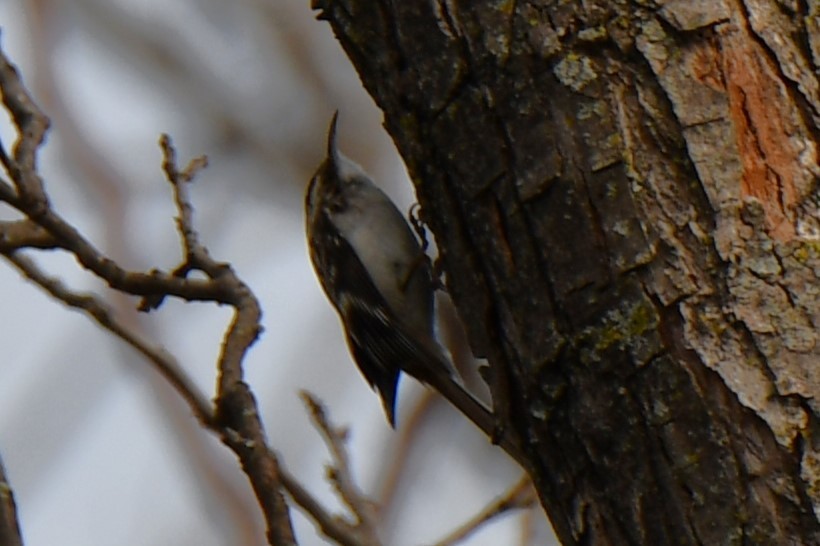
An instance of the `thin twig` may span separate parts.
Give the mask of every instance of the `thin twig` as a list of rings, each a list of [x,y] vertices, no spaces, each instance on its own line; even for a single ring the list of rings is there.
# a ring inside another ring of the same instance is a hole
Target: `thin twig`
[[[308,514],[309,514],[324,535],[342,546],[362,546],[367,543],[363,542],[356,529],[341,518],[331,514],[291,475],[283,469],[281,476],[282,482],[286,490],[295,503]]]
[[[330,478],[341,500],[346,504],[357,519],[355,526],[357,534],[366,541],[361,544],[380,544],[377,534],[377,519],[374,505],[357,486],[353,477],[345,443],[347,439],[347,431],[334,426],[330,423],[323,405],[311,394],[304,390],[299,393],[308,408],[313,424],[320,432],[331,454],[333,463],[328,472]]]
[[[3,103],[12,116],[13,122],[20,130],[13,152],[13,161],[4,154],[3,160],[16,186],[20,197],[33,204],[44,207],[47,203],[42,181],[36,172],[37,152],[43,141],[50,122],[34,101],[23,84],[16,68],[1,51],[0,54],[0,88],[3,92]]]
[[[199,243],[199,237],[193,225],[193,209],[189,195],[187,186],[193,179],[197,172],[207,167],[207,157],[203,155],[193,159],[182,171],[177,171],[176,160],[176,153],[170,138],[166,133],[160,136],[160,146],[163,152],[163,169],[174,190],[174,200],[179,213],[177,220],[177,225],[183,245],[186,261],[191,262],[191,266],[207,268],[213,265],[204,246]],[[204,271],[210,276],[216,276],[219,272],[215,270],[208,271]]]
[[[429,389],[424,389],[397,431],[397,438],[392,447],[393,455],[385,459],[386,463],[381,470],[379,482],[380,486],[377,497],[382,517],[387,519],[394,508],[394,502],[399,492],[399,487],[404,471],[407,467],[407,462],[422,431],[423,425],[429,418],[435,407],[436,402],[440,399],[435,392]]]
[[[437,542],[434,546],[451,546],[463,540],[476,531],[483,525],[505,513],[512,510],[531,507],[536,501],[530,478],[525,473],[520,480],[501,496],[494,500],[478,513],[441,540]]]
[[[520,519],[519,539],[518,544],[521,546],[533,546],[535,543],[535,528],[536,522],[543,522],[543,518],[536,520],[536,514],[539,514],[534,510],[530,509],[523,513]]]
[[[148,359],[192,408],[195,416],[204,426],[214,429],[214,418],[210,403],[183,371],[173,356],[161,347],[153,346],[146,340],[137,335],[123,325],[113,315],[106,304],[93,294],[82,294],[71,291],[58,279],[50,277],[41,271],[34,261],[18,252],[4,253],[7,260],[15,266],[23,275],[46,291],[54,298],[73,308],[82,311],[105,329],[124,341]]]
[[[13,491],[6,476],[4,466],[0,458],[0,543],[4,546],[23,546],[22,538],[16,513],[16,505],[14,499]]]

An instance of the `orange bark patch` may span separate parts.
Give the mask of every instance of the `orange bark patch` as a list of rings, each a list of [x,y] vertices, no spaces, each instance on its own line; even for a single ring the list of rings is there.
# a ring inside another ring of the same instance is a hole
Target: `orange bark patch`
[[[722,68],[728,96],[730,113],[734,124],[743,171],[740,190],[743,196],[755,197],[762,203],[770,236],[782,240],[791,239],[795,234],[792,209],[796,199],[794,180],[798,174],[799,162],[798,151],[790,137],[797,129],[791,126],[791,100],[761,48],[744,32],[736,29],[722,36]]]
[[[693,53],[690,63],[691,70],[695,79],[713,89],[720,92],[725,92],[725,86],[722,80],[723,75],[720,65],[720,56],[713,43],[705,42],[695,42],[692,46]]]

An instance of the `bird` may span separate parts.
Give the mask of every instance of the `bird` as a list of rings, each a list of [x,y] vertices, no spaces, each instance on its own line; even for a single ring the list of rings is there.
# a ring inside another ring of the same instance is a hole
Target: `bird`
[[[434,287],[431,264],[408,222],[393,202],[358,165],[338,151],[336,142],[338,112],[333,115],[328,135],[327,155],[308,185],[305,201],[306,228],[310,257],[323,290],[340,316],[349,350],[368,384],[379,392],[389,424],[394,427],[397,384],[402,371],[426,383],[444,379],[454,381],[455,371],[436,340],[434,330]]]
[[[368,384],[378,392],[389,424],[394,428],[397,385],[402,372],[432,387],[524,467],[528,464],[519,443],[505,433],[492,412],[463,387],[453,366],[435,337],[435,287],[431,262],[410,225],[396,205],[357,164],[343,155],[337,148],[338,110],[332,117],[327,140],[327,154],[308,184],[305,197],[306,232],[310,259],[321,286],[340,318],[351,355]]]

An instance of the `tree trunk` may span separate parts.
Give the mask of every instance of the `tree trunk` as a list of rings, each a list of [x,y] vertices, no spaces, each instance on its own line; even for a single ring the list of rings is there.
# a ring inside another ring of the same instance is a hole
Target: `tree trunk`
[[[522,442],[540,498],[563,544],[820,544],[820,464],[817,414],[820,409],[820,225],[816,136],[820,127],[820,22],[816,5],[787,0],[674,0],[666,2],[548,1],[316,1],[386,117],[386,125],[407,163],[425,216],[442,253],[448,289],[468,330],[474,352],[490,361],[494,405],[503,431]]]

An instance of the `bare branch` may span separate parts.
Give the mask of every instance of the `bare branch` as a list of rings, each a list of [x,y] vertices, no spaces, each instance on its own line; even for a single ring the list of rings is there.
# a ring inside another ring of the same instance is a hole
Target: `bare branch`
[[[0,222],[0,252],[8,252],[24,247],[42,249],[53,249],[58,247],[56,240],[52,237],[50,233],[27,218],[26,220]]]
[[[174,275],[184,275],[193,270],[200,270],[209,277],[209,282],[220,283],[228,300],[235,309],[234,317],[223,339],[222,349],[219,358],[216,403],[220,437],[238,456],[249,479],[268,523],[268,539],[271,544],[295,544],[287,505],[281,492],[281,471],[275,454],[269,449],[254,396],[243,380],[242,363],[245,355],[261,331],[261,308],[254,294],[228,264],[213,260],[205,247],[198,242],[198,235],[193,224],[193,212],[186,186],[191,181],[196,170],[204,167],[206,160],[202,158],[195,159],[181,172],[176,165],[176,152],[168,135],[162,135],[160,142],[164,157],[163,167],[174,190],[174,197],[178,212],[177,225],[182,238],[185,255],[182,264],[175,270]],[[156,307],[162,299],[161,294],[157,300],[144,299],[141,308]]]
[[[160,137],[160,145],[164,154],[163,168],[169,181],[174,189],[174,199],[179,212],[177,224],[183,244],[186,261],[193,267],[206,268],[211,265],[211,261],[204,246],[199,243],[198,234],[193,226],[193,210],[187,190],[187,183],[191,182],[198,171],[204,169],[207,165],[207,156],[201,156],[192,160],[182,171],[178,171],[175,162],[177,157],[170,138],[166,133]],[[211,276],[216,276],[218,271],[204,271]]]
[[[15,67],[1,51],[0,53],[0,87],[3,91],[3,103],[12,116],[15,125],[20,131],[13,153],[13,161],[3,152],[2,161],[16,186],[20,196],[30,205],[38,207],[47,207],[47,201],[41,179],[36,173],[36,161],[38,148],[42,143],[49,126],[49,120],[38,107],[24,86]]]
[[[383,518],[392,511],[399,492],[399,486],[414,444],[418,439],[425,422],[430,416],[437,401],[441,400],[433,390],[425,389],[404,420],[398,431],[398,436],[393,446],[393,454],[388,460],[381,472],[380,487],[377,498]]]
[[[23,546],[22,538],[16,513],[16,507],[12,488],[8,482],[2,460],[0,458],[0,544],[7,546]]]
[[[14,183],[14,188],[0,181],[0,197],[27,217],[23,221],[0,224],[0,252],[23,274],[65,304],[80,310],[146,356],[186,400],[202,424],[216,432],[238,456],[250,481],[267,521],[268,543],[280,545],[295,544],[288,508],[283,497],[277,458],[268,448],[254,397],[242,380],[242,360],[260,332],[261,309],[254,295],[227,264],[213,261],[199,241],[193,222],[193,211],[186,189],[196,171],[205,166],[205,158],[197,158],[181,171],[176,166],[173,147],[167,135],[161,138],[165,170],[172,185],[179,214],[177,221],[185,252],[182,265],[170,274],[156,270],[146,273],[128,272],[101,253],[70,224],[51,209],[36,167],[36,154],[48,126],[48,120],[40,111],[21,82],[14,67],[0,51],[0,88],[5,106],[11,113],[19,133],[13,154],[0,153],[0,161]],[[156,308],[165,296],[172,295],[187,300],[203,300],[229,304],[237,310],[224,338],[218,365],[219,374],[215,412],[202,394],[198,392],[171,355],[151,345],[114,318],[107,306],[97,296],[75,293],[41,271],[32,260],[19,252],[26,247],[63,249],[74,255],[80,264],[116,289],[126,293],[145,296],[139,308],[146,310]],[[185,278],[190,270],[201,270],[210,278],[203,280]]]
[[[144,355],[188,403],[199,421],[208,428],[214,428],[214,417],[209,403],[206,398],[180,367],[175,358],[163,348],[154,346],[127,328],[113,316],[106,304],[93,294],[79,294],[65,287],[62,282],[43,273],[31,259],[19,252],[3,253],[6,259],[16,267],[23,275],[46,291],[54,298],[73,308],[80,310],[104,328]]]
[[[155,270],[148,273],[129,272],[104,255],[50,207],[42,182],[36,170],[36,151],[42,142],[50,121],[39,109],[22,83],[16,69],[0,50],[0,88],[5,106],[11,114],[19,133],[12,157],[3,152],[0,158],[5,170],[15,185],[16,193],[8,184],[0,183],[0,198],[19,210],[52,235],[55,240],[55,248],[60,248],[72,253],[83,266],[108,283],[111,288],[133,295],[152,296],[159,294],[173,295],[190,301],[205,300],[234,305],[236,301],[231,301],[232,292],[215,276],[212,281],[188,279]]]
[[[451,546],[463,540],[476,531],[483,525],[495,518],[509,511],[533,506],[536,500],[530,479],[526,474],[504,494],[493,501],[477,514],[447,536],[435,544],[435,546]]]
[[[332,456],[333,464],[329,469],[329,476],[343,502],[349,507],[357,519],[357,528],[366,535],[373,544],[379,544],[376,531],[377,527],[375,504],[359,489],[354,480],[346,446],[348,430],[344,428],[334,427],[327,417],[326,410],[319,400],[306,391],[301,391],[300,395],[308,408],[313,422],[321,434]]]
[[[283,470],[281,476],[282,482],[286,490],[295,503],[307,513],[315,522],[322,533],[342,546],[360,546],[364,544],[357,535],[354,528],[340,517],[331,514],[292,476]]]

